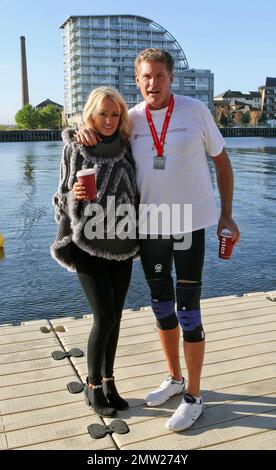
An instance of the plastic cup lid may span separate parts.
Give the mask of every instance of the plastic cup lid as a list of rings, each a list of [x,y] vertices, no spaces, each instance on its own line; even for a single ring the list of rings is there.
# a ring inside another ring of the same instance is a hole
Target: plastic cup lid
[[[90,175],[95,174],[95,169],[83,169],[85,170],[81,170],[77,172],[77,177],[80,176],[86,176]]]
[[[220,233],[221,236],[229,238],[233,236],[232,235],[231,231],[227,229],[223,229]]]

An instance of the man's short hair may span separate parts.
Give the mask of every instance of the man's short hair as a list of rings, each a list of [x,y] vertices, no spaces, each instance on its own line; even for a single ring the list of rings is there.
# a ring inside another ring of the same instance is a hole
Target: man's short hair
[[[141,62],[145,61],[150,62],[157,62],[164,63],[169,73],[173,72],[174,64],[174,60],[170,53],[166,51],[160,49],[154,48],[148,48],[143,50],[142,50],[135,60],[134,64],[135,66],[135,72],[138,73],[139,67]]]

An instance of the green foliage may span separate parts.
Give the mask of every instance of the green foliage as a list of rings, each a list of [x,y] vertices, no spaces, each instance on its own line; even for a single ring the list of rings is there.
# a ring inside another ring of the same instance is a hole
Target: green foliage
[[[258,121],[260,123],[265,123],[267,121],[266,116],[264,113],[262,113]]]
[[[224,115],[226,114],[222,113],[220,119],[220,124],[224,127],[228,126],[228,118]]]
[[[60,113],[56,107],[56,106],[50,104],[45,107],[38,110],[40,115],[39,120],[39,127],[42,128],[50,129],[59,128],[60,126]]]
[[[16,123],[18,128],[21,129],[37,129],[39,126],[39,113],[32,105],[28,104],[26,104],[16,113],[15,118]]]
[[[242,123],[246,125],[247,124],[250,122],[250,116],[249,112],[244,112],[246,113],[242,113],[241,118]]]
[[[27,104],[18,111],[15,116],[15,120],[18,128],[21,129],[52,129],[60,127],[60,112],[55,106],[50,104],[43,108],[35,109],[31,104]]]

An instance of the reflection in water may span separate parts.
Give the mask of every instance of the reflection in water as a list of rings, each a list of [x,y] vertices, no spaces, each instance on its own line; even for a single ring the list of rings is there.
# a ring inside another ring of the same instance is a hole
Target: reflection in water
[[[47,214],[49,208],[46,205],[37,207],[35,203],[36,192],[37,192],[35,177],[35,158],[32,153],[24,154],[24,169],[23,184],[19,183],[18,186],[19,190],[24,193],[26,199],[22,203],[17,214],[23,217],[23,225],[25,234],[29,232],[33,225],[39,221],[43,216]]]
[[[31,185],[32,185],[33,177],[33,172],[34,168],[33,161],[33,155],[31,154],[27,154],[25,155],[24,172],[24,179],[26,180],[26,184]]]
[[[5,257],[5,252],[4,248],[0,248],[0,261],[3,261]]]

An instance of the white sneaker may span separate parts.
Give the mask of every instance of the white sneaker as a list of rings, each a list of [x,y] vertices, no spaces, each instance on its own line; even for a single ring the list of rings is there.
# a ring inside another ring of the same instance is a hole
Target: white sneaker
[[[175,395],[183,393],[185,389],[185,380],[183,377],[182,381],[175,381],[170,375],[160,386],[158,389],[152,392],[147,396],[146,400],[147,406],[151,407],[160,405],[166,402],[170,398]]]
[[[198,419],[201,414],[203,410],[203,402],[201,397],[195,398],[189,394],[184,394],[184,397],[181,403],[169,420],[165,423],[165,428],[175,432],[182,431],[192,426],[197,419]]]

